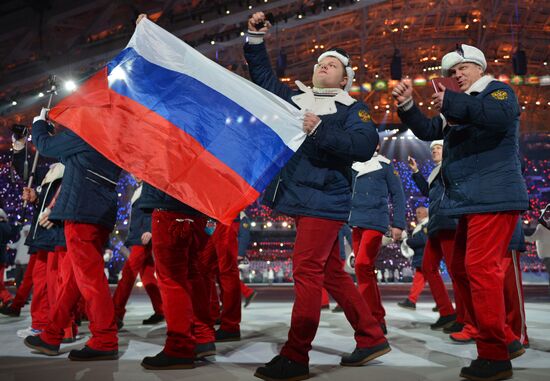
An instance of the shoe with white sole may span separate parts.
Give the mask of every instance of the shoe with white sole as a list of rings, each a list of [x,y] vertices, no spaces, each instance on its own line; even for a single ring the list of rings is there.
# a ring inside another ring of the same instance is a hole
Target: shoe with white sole
[[[36,336],[41,334],[42,332],[42,330],[35,329],[31,327],[27,327],[29,328],[18,330],[17,332],[17,336],[21,338],[25,338],[28,336]]]

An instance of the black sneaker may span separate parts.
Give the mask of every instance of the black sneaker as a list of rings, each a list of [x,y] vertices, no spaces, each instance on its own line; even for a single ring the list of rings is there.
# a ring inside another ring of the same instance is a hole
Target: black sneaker
[[[451,326],[447,326],[447,327],[443,329],[443,332],[447,334],[455,333],[460,332],[463,330],[464,326],[464,324],[455,321]]]
[[[391,348],[387,342],[380,344],[372,347],[362,348],[356,348],[351,354],[342,356],[341,360],[340,365],[345,366],[360,366],[365,364],[370,361],[387,353],[391,351]]]
[[[297,381],[309,379],[309,368],[307,364],[302,364],[289,359],[281,355],[277,355],[269,362],[262,367],[257,368],[254,376],[267,381],[279,380],[286,381]]]
[[[208,342],[206,343],[197,343],[195,347],[195,357],[198,359],[217,354],[216,353],[216,347],[214,342]]]
[[[172,357],[167,355],[162,351],[155,356],[149,356],[144,358],[141,363],[141,366],[146,369],[153,370],[185,369],[192,369],[195,367],[194,363],[194,359],[190,358],[184,358]]]
[[[333,314],[334,313],[339,313],[344,312],[343,308],[338,304],[332,309]]]
[[[483,380],[489,380],[493,381],[498,380],[503,380],[512,378],[513,374],[511,362],[508,360],[500,361],[479,359],[479,358],[472,361],[469,367],[463,367],[460,373],[460,377],[470,380],[478,381]]]
[[[240,331],[234,332],[230,332],[219,329],[215,331],[215,336],[216,342],[223,342],[240,341],[241,336],[240,335]]]
[[[245,298],[244,307],[245,308],[250,304],[257,295],[257,293],[258,292],[254,291],[253,292],[250,296]]]
[[[152,325],[157,324],[164,321],[165,319],[164,315],[154,313],[153,315],[152,315],[148,318],[143,320],[142,323],[144,325]]]
[[[525,349],[524,347],[519,340],[515,340],[510,343],[507,346],[510,357],[510,360],[514,359],[518,357],[519,357],[525,353]]]
[[[433,324],[429,325],[432,330],[440,330],[451,326],[456,320],[456,314],[452,314],[450,315],[444,316],[440,316],[438,320]]]
[[[387,327],[385,323],[380,323],[380,326],[382,331],[384,335],[387,335]]]
[[[68,358],[73,361],[93,361],[114,360],[118,360],[118,350],[107,351],[95,350],[87,346],[86,345],[83,349],[79,350],[71,350],[69,354]]]
[[[59,345],[54,345],[48,344],[41,339],[39,335],[35,336],[27,336],[24,340],[24,344],[28,347],[32,349],[47,355],[50,356],[54,356],[59,355]]]
[[[416,310],[416,304],[409,299],[408,298],[401,302],[398,302],[397,305],[403,308],[407,309]]]
[[[0,314],[2,314],[11,317],[19,317],[20,315],[20,309],[14,309],[11,302],[9,302],[5,304],[0,308]]]

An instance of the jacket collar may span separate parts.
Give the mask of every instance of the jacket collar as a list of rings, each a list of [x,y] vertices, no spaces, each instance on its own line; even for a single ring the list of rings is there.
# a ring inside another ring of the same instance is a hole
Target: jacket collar
[[[349,93],[341,89],[337,89],[337,94],[333,97],[332,97],[334,101],[340,103],[344,105],[349,106],[358,101],[350,96]],[[310,96],[313,101],[315,94],[313,89],[305,85],[300,81],[294,81],[300,91],[303,93],[292,97],[292,100],[300,106],[295,99],[301,97],[305,95],[309,98]],[[315,89],[324,92],[325,89]]]
[[[494,77],[490,75],[484,75],[470,86],[465,92],[466,94],[471,95],[473,94],[471,93],[480,93],[486,89],[489,84],[493,81],[494,81]]]

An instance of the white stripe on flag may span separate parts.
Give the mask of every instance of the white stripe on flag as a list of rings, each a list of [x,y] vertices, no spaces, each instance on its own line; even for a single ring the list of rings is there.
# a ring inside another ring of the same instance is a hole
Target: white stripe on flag
[[[127,47],[133,48],[137,53],[150,62],[168,69],[179,72],[192,77],[222,94],[235,102],[268,125],[283,141],[291,150],[296,151],[303,142],[306,136],[302,129],[303,119],[303,112],[277,96],[217,64],[159,26],[147,19],[143,19],[138,25]]]

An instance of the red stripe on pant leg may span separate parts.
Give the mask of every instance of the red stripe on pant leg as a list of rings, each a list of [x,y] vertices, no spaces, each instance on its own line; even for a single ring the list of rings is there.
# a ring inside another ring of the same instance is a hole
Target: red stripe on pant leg
[[[126,311],[125,307],[129,299],[138,274],[142,268],[145,261],[145,246],[141,245],[133,245],[131,248],[130,254],[125,263],[122,270],[122,276],[113,295],[113,301],[116,319],[123,320]]]
[[[213,236],[218,262],[220,286],[222,290],[222,303],[223,307],[220,318],[221,322],[220,329],[229,332],[235,332],[240,331],[241,313],[241,298],[239,272],[237,261],[238,253],[238,233],[241,222],[234,222],[230,225],[218,225]]]
[[[243,296],[246,298],[250,297],[253,294],[254,290],[246,285],[241,279],[240,281],[240,287],[242,296]]]
[[[194,238],[199,222],[195,216],[189,216],[179,213],[155,210],[152,215],[152,238],[157,278],[163,302],[165,319],[167,324],[167,337],[163,351],[169,356],[184,358],[194,358],[195,340],[193,329],[194,316],[192,298],[192,289],[189,277],[190,244]],[[175,220],[189,218],[195,219],[194,223],[179,222]],[[207,222],[201,220],[203,230]]]
[[[437,233],[436,235],[430,236],[426,244],[423,257],[422,272],[429,285],[432,295],[438,307],[440,316],[447,316],[455,313],[455,312],[440,273],[440,263],[443,257],[443,250],[439,236]]]
[[[163,315],[163,311],[162,300],[155,275],[154,262],[152,251],[152,247],[148,245],[145,250],[145,260],[142,267],[140,271],[140,276],[145,289],[151,301],[154,310],[156,314]]]
[[[375,264],[381,244],[383,233],[378,231],[358,228],[354,228],[352,238],[354,249],[354,253],[356,253],[355,270],[358,283],[359,291],[367,303],[374,317],[380,324],[384,323],[385,315],[385,311],[383,307],[377,282],[375,271]]]
[[[506,323],[513,333],[515,337],[523,343],[526,339],[526,333],[523,290],[521,279],[521,270],[519,267],[519,257],[521,253],[514,250],[508,252],[502,263],[505,274],[504,283],[504,291],[506,314]]]
[[[39,250],[33,255],[36,255],[36,262],[33,269],[33,295],[31,303],[31,308],[32,328],[42,330],[48,325],[48,315],[50,308],[47,290],[47,263],[48,251],[44,250]]]
[[[58,293],[55,306],[50,309],[48,325],[40,337],[44,342],[54,345],[59,345],[64,335],[64,329],[70,324],[74,314],[74,311],[81,296],[79,289],[74,276],[72,261],[68,258],[69,254],[65,252],[59,252],[59,267],[58,271],[59,277]],[[65,226],[65,233],[67,230],[67,226]]]
[[[421,294],[425,286],[425,279],[421,269],[417,268],[415,272],[415,273],[410,291],[408,298],[410,300],[414,303],[416,303],[420,294]]]
[[[309,360],[308,353],[311,349],[311,345],[319,325],[322,288],[324,283],[325,267],[333,247],[338,244],[338,234],[343,222],[312,217],[298,216],[296,220],[296,239],[292,258],[295,295],[290,328],[287,341],[281,351],[281,355],[300,363],[307,364]]]
[[[384,335],[378,322],[372,315],[367,304],[359,292],[350,276],[343,270],[344,264],[340,256],[340,246],[337,240],[333,247],[325,268],[325,272],[324,285],[329,292],[344,311],[346,317],[354,330],[354,337],[359,348],[371,347],[386,342]]]
[[[34,255],[30,255],[29,263],[27,265],[23,279],[17,291],[12,303],[12,308],[21,310],[25,304],[29,296],[33,286],[32,276],[33,270],[36,260],[36,255],[32,254]]]
[[[103,248],[108,238],[110,230],[100,225],[84,223],[65,221],[65,231],[67,246],[68,258],[71,262],[75,280],[82,295],[86,302],[89,321],[89,326],[92,336],[86,345],[91,348],[97,350],[109,351],[118,349],[117,327],[115,321],[114,308],[107,279],[104,272]]]
[[[476,326],[479,332],[476,341],[479,358],[494,360],[505,360],[509,359],[505,333],[505,310],[503,289],[504,285],[504,274],[502,270],[501,263],[506,251],[519,216],[519,212],[504,212],[500,213],[474,214],[466,216],[467,229],[465,265],[471,292],[470,297],[475,316]]]

